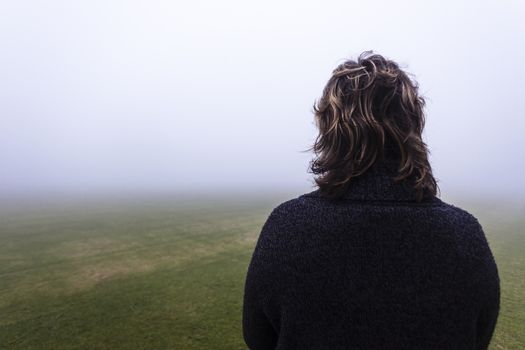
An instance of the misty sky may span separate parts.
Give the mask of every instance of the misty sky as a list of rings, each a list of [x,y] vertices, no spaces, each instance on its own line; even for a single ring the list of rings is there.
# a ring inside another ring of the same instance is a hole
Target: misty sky
[[[288,189],[310,189],[312,176],[306,172],[312,154],[305,152],[316,136],[311,108],[336,65],[348,58],[356,58],[362,51],[370,50],[395,60],[418,79],[421,94],[427,99],[427,125],[424,138],[431,151],[431,163],[442,192],[497,193],[525,196],[523,135],[525,130],[523,95],[525,72],[525,5],[520,1],[167,1],[145,1],[28,1],[0,1],[0,193],[140,191],[250,189],[255,190]]]

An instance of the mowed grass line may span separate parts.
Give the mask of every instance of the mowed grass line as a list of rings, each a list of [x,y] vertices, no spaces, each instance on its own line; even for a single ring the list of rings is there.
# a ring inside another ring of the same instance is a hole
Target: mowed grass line
[[[242,296],[246,269],[261,226],[271,209],[272,202],[237,203],[231,202],[205,202],[191,206],[169,203],[147,207],[106,208],[38,211],[32,213],[0,216],[0,279],[0,348],[13,349],[245,349],[241,331]]]
[[[246,249],[233,249],[201,259],[197,259],[178,268],[168,267],[159,268],[148,273],[123,276],[99,283],[95,289],[63,296],[41,295],[33,299],[29,308],[35,313],[32,317],[2,326],[0,336],[6,340],[7,348],[18,349],[244,349],[240,325],[240,311],[242,307],[242,278],[249,256]]]
[[[0,213],[0,349],[245,349],[241,328],[242,297],[246,270],[260,229],[272,207],[283,199],[254,198],[244,200],[202,200],[189,203],[176,201],[90,205],[57,206],[34,210],[20,210]],[[525,349],[525,218],[523,207],[509,207],[496,202],[461,202],[457,203],[477,216],[484,228],[498,264],[502,286],[501,310],[491,349]]]

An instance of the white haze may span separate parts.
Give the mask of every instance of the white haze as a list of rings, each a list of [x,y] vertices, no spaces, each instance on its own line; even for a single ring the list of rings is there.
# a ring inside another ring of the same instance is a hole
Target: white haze
[[[519,1],[177,1],[96,1],[1,1],[0,5],[0,194],[147,192],[179,191],[272,190],[310,191],[313,177],[306,171],[312,154],[305,152],[316,136],[311,107],[336,65],[369,49],[397,61],[416,78],[427,101],[427,126],[424,137],[431,151],[431,163],[443,193],[490,194],[521,197],[525,195],[523,137],[525,129],[522,94],[525,77],[525,6]]]

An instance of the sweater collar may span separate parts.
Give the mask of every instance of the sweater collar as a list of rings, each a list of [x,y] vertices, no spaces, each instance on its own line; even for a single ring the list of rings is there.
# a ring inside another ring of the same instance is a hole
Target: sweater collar
[[[389,159],[382,159],[373,164],[365,173],[350,180],[349,187],[341,198],[346,200],[367,201],[389,201],[412,202],[417,202],[417,197],[416,192],[411,185],[413,181],[412,177],[407,178],[399,182],[395,182],[393,179],[398,173],[398,169],[400,162],[398,158],[393,158]],[[322,197],[318,189],[305,195],[315,197]],[[422,201],[424,202],[435,201],[437,197],[433,196],[425,196]]]

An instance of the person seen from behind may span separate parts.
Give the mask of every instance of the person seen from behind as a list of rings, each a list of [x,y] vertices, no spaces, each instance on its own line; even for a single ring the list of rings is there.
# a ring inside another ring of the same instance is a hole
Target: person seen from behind
[[[314,108],[315,120],[319,133],[311,149],[315,155],[309,166],[315,177],[316,189],[281,203],[272,210],[262,228],[247,271],[244,290],[242,322],[244,340],[251,350],[326,349],[383,349],[418,350],[487,349],[496,325],[500,302],[500,283],[496,264],[482,227],[477,218],[464,209],[445,202],[438,197],[439,189],[428,159],[429,150],[422,137],[425,121],[423,97],[419,95],[417,83],[393,61],[371,51],[365,51],[355,60],[347,60],[334,70]]]

